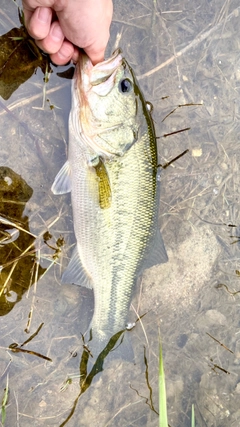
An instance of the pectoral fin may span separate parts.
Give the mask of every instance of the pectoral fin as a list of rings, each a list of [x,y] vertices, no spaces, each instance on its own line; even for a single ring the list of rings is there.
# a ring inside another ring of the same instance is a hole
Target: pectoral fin
[[[61,280],[62,283],[75,283],[73,284],[84,286],[84,287],[92,289],[92,285],[91,280],[82,264],[78,251],[78,247],[75,247],[71,258],[67,268],[66,269],[63,274]]]
[[[99,204],[101,209],[105,209],[110,207],[111,205],[111,190],[110,183],[107,171],[104,163],[102,159],[99,157],[99,159],[98,164],[93,166],[96,172],[96,173],[98,180],[98,184]]]
[[[64,194],[70,192],[71,192],[72,187],[71,180],[71,174],[70,165],[68,161],[66,161],[66,162],[60,170],[56,176],[52,186],[51,189],[54,195]]]

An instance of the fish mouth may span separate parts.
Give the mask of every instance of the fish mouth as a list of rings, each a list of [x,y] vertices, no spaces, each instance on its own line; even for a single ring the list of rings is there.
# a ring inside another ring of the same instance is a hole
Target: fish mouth
[[[90,78],[89,82],[92,86],[96,86],[100,84],[105,82],[111,77],[122,64],[123,60],[122,53],[120,49],[117,49],[108,60],[107,60],[95,65],[92,69]]]
[[[93,92],[101,97],[107,95],[115,85],[116,75],[120,67],[125,67],[124,60],[121,49],[115,50],[110,58],[95,65],[93,65],[90,59],[86,54],[82,53],[76,66],[74,78],[72,85],[72,100],[74,107],[78,112],[76,119],[76,126],[81,136],[82,140],[94,150],[99,152],[105,157],[110,157],[114,154],[121,156],[123,155],[122,150],[118,153],[112,153],[102,147],[98,147],[91,139],[91,132],[88,132],[89,123],[88,114],[91,110],[88,99],[89,92]],[[103,134],[108,131],[117,128],[116,124],[113,128],[105,129],[99,133]]]
[[[86,54],[82,53],[76,67],[76,74],[75,74],[79,89],[81,85],[88,83],[89,86],[96,86],[107,81],[117,69],[121,66],[123,62],[123,58],[121,49],[115,50],[110,58],[99,63],[95,65],[93,65],[90,59]],[[89,79],[84,78],[85,75]]]

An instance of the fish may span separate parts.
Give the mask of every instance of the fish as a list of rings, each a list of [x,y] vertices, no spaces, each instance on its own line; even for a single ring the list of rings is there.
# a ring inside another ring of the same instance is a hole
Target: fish
[[[156,135],[149,105],[145,100],[133,71],[119,48],[106,60],[93,66],[90,59],[82,53],[76,66],[72,84],[72,105],[69,117],[69,130],[68,159],[57,175],[52,186],[52,193],[57,194],[71,193],[74,230],[76,238],[76,245],[69,263],[62,277],[62,283],[74,283],[94,290],[94,313],[88,330],[90,339],[88,344],[92,354],[98,355],[107,345],[111,338],[121,330],[125,330],[133,291],[138,278],[146,268],[167,261],[167,256],[159,226],[159,203],[160,189]]]

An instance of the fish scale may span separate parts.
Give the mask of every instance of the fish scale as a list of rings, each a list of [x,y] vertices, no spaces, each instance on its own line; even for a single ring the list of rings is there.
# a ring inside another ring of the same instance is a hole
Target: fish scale
[[[77,244],[68,267],[63,276],[63,281],[94,288],[94,312],[90,327],[92,339],[89,344],[91,351],[96,356],[107,344],[113,335],[125,328],[132,294],[137,278],[146,267],[168,260],[158,226],[159,184],[157,177],[157,146],[153,122],[131,67],[127,63],[120,52],[116,52],[110,59],[93,67],[87,57],[83,57],[77,67],[72,87],[73,102],[69,120],[69,150],[67,163],[58,174],[52,188],[55,194],[72,191],[73,221]],[[106,62],[108,66],[105,76],[103,70]],[[130,92],[124,93],[125,88]]]

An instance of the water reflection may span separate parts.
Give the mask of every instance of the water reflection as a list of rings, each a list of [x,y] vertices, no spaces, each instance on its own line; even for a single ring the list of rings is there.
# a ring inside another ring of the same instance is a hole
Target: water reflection
[[[8,167],[2,166],[0,169],[0,215],[2,219],[0,222],[0,264],[1,268],[0,281],[0,315],[3,316],[9,313],[18,301],[20,301],[23,295],[33,283],[35,278],[36,255],[34,246],[35,238],[29,231],[29,221],[27,216],[24,216],[24,211],[25,205],[32,195],[34,190],[25,182],[23,178]],[[37,279],[42,275],[45,269],[38,265]]]

